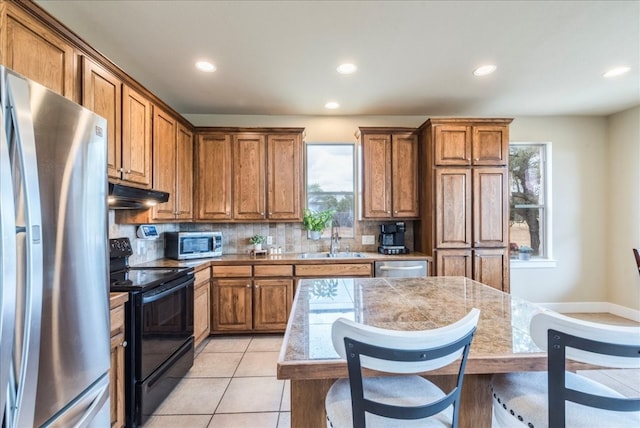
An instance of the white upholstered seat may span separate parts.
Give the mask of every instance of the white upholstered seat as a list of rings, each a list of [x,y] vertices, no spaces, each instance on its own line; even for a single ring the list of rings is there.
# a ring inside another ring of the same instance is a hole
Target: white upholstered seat
[[[551,311],[541,311],[532,318],[530,329],[532,338],[539,347],[546,350],[551,347],[548,357],[549,371],[501,374],[494,375],[491,384],[494,418],[500,427],[559,427],[564,426],[572,428],[603,427],[623,427],[640,426],[640,400],[625,399],[622,394],[585,377],[565,370],[565,351],[568,359],[606,367],[627,368],[640,368],[640,327],[626,327],[600,324],[571,318]],[[592,406],[625,406],[635,411],[608,410]],[[625,345],[626,356],[612,356],[616,351],[616,345]],[[620,401],[609,401],[600,397],[611,397]],[[588,405],[576,403],[586,399]],[[586,397],[579,392],[585,392],[593,397]]]
[[[332,329],[332,338],[334,347],[340,356],[348,361],[350,379],[340,379],[331,386],[326,398],[327,426],[335,428],[349,427],[404,427],[457,426],[458,404],[466,359],[479,317],[479,310],[473,308],[464,318],[446,327],[423,331],[398,331],[382,329],[364,325],[341,318],[334,322]],[[431,382],[415,374],[427,372],[450,364],[458,359],[460,364],[457,385],[447,394]],[[362,367],[396,375],[388,376],[362,377]]]

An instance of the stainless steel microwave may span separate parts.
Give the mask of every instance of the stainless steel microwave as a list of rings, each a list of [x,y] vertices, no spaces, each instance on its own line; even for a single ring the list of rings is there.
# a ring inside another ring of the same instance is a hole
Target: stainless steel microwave
[[[223,239],[221,232],[166,232],[165,237],[165,257],[177,260],[183,260],[213,257],[217,257],[222,255]]]

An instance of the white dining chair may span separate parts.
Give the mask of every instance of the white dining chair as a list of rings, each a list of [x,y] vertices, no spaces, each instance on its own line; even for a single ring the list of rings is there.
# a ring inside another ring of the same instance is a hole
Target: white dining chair
[[[533,316],[530,325],[530,333],[536,345],[547,352],[548,370],[544,372],[511,373],[494,375],[491,383],[494,419],[499,427],[549,427],[554,428],[567,427],[571,428],[604,427],[640,427],[640,398],[627,398],[617,391],[579,374],[566,370],[566,359],[601,367],[616,368],[640,368],[640,327],[609,325],[580,320],[550,311],[540,311]]]
[[[350,427],[360,428],[365,427],[458,426],[459,401],[467,355],[477,326],[480,311],[474,308],[465,317],[454,323],[441,328],[418,331],[404,331],[390,330],[363,325],[343,318],[336,320],[332,327],[333,346],[341,357],[347,360],[349,379],[338,379],[329,389],[325,402],[327,426],[335,428]],[[433,383],[418,375],[451,364],[457,360],[459,365],[456,385],[447,393]],[[381,376],[363,376],[362,368],[387,373]]]

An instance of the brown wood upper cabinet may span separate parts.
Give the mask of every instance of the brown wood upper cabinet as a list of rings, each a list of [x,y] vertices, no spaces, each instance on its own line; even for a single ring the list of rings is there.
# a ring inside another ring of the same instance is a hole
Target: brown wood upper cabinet
[[[150,101],[127,86],[114,74],[87,58],[83,57],[82,103],[86,107],[107,119],[108,151],[108,177],[113,180],[125,182],[136,187],[151,188],[151,142],[152,107]]]
[[[78,102],[76,91],[76,56],[75,49],[61,38],[50,28],[43,25],[21,9],[19,5],[5,1],[2,5],[3,14],[0,27],[2,44],[0,51],[0,59],[3,64],[18,73],[43,85],[51,90],[72,100]]]
[[[198,207],[196,219],[214,221],[248,221],[275,220],[298,221],[302,219],[301,204],[301,177],[302,129],[290,129],[279,132],[272,130],[235,131],[228,128],[219,132],[204,132],[199,135],[196,152],[197,166],[196,174]]]
[[[491,125],[487,124],[469,125],[448,121],[449,123],[434,125],[434,154],[436,166],[483,165],[508,165],[508,125]]]
[[[381,128],[360,128],[362,147],[363,190],[362,211],[362,217],[368,219],[417,218],[419,214],[418,187],[418,151],[417,136],[414,130],[397,130]]]
[[[175,117],[156,107],[154,111],[153,154],[153,186],[155,190],[169,192],[169,198],[168,202],[153,206],[152,211],[152,220],[191,220],[193,216],[192,204],[193,140],[193,134],[176,120]]]

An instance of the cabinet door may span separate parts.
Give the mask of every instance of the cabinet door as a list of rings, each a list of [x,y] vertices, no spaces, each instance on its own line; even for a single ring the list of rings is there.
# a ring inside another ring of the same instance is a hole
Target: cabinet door
[[[435,189],[436,199],[435,206],[436,228],[436,248],[465,248],[471,246],[471,170],[467,168],[437,168],[435,174]]]
[[[123,85],[123,92],[122,97],[123,101],[122,136],[122,163],[123,173],[122,178],[137,187],[146,188],[151,188],[152,142],[152,105],[149,100],[126,85]]]
[[[472,269],[472,254],[471,250],[436,250],[436,276],[464,276],[472,279],[473,272]]]
[[[267,202],[268,218],[272,220],[302,220],[300,185],[302,181],[301,172],[301,157],[302,143],[300,134],[290,135],[267,135],[267,178],[268,198]]]
[[[115,336],[111,337],[111,354],[110,377],[110,401],[111,427],[116,428],[125,427],[125,399],[124,395],[125,391],[125,349],[124,345],[126,345],[124,332]]]
[[[392,139],[392,196],[393,218],[413,218],[418,217],[419,213],[418,178],[418,151],[417,136],[414,134],[393,134]]]
[[[233,173],[234,177],[233,200],[234,209],[233,216],[234,220],[261,220],[266,218],[265,205],[266,200],[265,175],[266,156],[265,151],[265,139],[264,135],[248,133],[234,135],[233,148]]]
[[[473,189],[474,247],[506,247],[508,240],[508,200],[507,196],[508,188],[508,177],[506,168],[492,167],[473,168]]]
[[[471,127],[462,125],[436,125],[434,128],[434,147],[435,153],[434,155],[435,165],[440,166],[449,166],[458,165],[463,166],[471,164]]]
[[[176,163],[177,141],[177,122],[173,117],[160,109],[154,107],[153,132],[153,189],[170,193],[168,202],[159,204],[153,207],[153,220],[172,220],[176,218]]]
[[[197,162],[196,179],[197,187],[196,191],[197,209],[196,220],[227,220],[231,219],[232,160],[231,156],[231,137],[227,134],[199,135],[196,147],[196,156]]]
[[[193,136],[192,132],[180,124],[178,124],[176,160],[176,180],[177,180],[175,193],[176,213],[176,219],[185,220],[191,220],[193,216]]]
[[[377,135],[365,135],[362,142],[363,181],[362,185],[363,191],[363,218],[392,218],[391,182],[392,180],[391,147],[391,134]]]
[[[509,139],[507,126],[473,126],[473,146],[472,150],[473,156],[473,165],[508,165],[508,151]]]
[[[253,326],[255,330],[280,330],[285,331],[291,306],[293,289],[293,279],[262,279],[254,281],[254,286],[253,301],[254,305]]]
[[[213,281],[213,289],[212,322],[214,331],[250,331],[252,328],[252,288],[251,279],[217,279]]]
[[[506,249],[474,249],[474,273],[473,278],[477,281],[507,293],[509,292],[509,257]]]
[[[195,341],[194,346],[196,347],[210,334],[210,312],[211,296],[209,279],[204,282],[196,285],[194,296],[194,335]]]
[[[107,123],[107,155],[108,177],[117,179],[121,179],[122,151],[121,153],[122,82],[114,75],[83,56],[82,105],[106,119]]]
[[[0,53],[2,57],[2,64],[20,74],[41,84],[55,92],[75,101],[78,101],[75,92],[75,75],[76,61],[74,49],[49,29],[9,2],[2,2],[6,10],[6,18],[3,23],[4,42]]]

